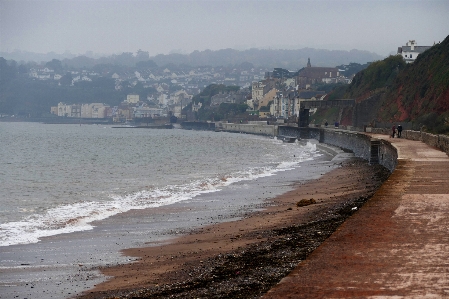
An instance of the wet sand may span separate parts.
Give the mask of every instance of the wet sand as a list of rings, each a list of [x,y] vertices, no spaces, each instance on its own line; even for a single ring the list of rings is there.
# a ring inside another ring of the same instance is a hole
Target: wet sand
[[[299,184],[291,191],[270,200],[266,209],[245,215],[244,219],[216,224],[198,229],[167,243],[155,244],[147,244],[151,247],[124,250],[123,254],[139,258],[138,262],[101,269],[104,275],[111,277],[111,279],[86,292],[77,298],[259,298],[291,271],[328,237],[378,189],[389,174],[386,169],[378,165],[371,166],[365,161],[355,157],[343,162],[342,166],[327,173],[318,179]],[[313,199],[314,204],[297,207],[298,202]]]

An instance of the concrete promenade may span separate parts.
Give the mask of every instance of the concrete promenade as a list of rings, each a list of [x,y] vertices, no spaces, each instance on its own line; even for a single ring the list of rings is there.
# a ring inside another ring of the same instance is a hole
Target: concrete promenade
[[[392,139],[385,135],[373,135],[372,137],[387,140],[398,150],[398,164],[391,176],[365,205],[345,222],[340,228],[276,286],[269,291],[263,298],[393,298],[449,298],[449,158],[445,153],[430,147],[422,142],[396,138]]]

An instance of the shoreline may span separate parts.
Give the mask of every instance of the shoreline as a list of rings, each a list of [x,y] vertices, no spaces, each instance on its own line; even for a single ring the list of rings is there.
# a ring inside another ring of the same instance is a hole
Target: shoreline
[[[173,239],[166,243],[154,244],[150,247],[125,249],[122,253],[127,256],[138,258],[138,262],[100,269],[110,279],[81,294],[76,298],[122,298],[129,295],[135,298],[191,298],[202,297],[225,298],[233,297],[244,298],[254,298],[262,295],[284,277],[328,237],[348,217],[369,199],[388,177],[390,173],[380,165],[368,165],[368,162],[359,158],[349,158],[339,167],[326,173],[317,179],[295,184],[293,190],[267,201],[267,209],[247,214],[241,219],[211,225],[194,230],[187,234]],[[310,200],[315,199],[315,204],[297,207],[296,203],[303,199]]]

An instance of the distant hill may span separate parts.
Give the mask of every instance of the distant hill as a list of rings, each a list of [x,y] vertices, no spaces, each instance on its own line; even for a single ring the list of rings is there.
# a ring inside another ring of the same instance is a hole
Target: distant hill
[[[338,50],[328,50],[308,48],[302,48],[304,49],[291,50],[252,49],[241,51],[230,49],[226,49],[215,51],[208,50],[202,51],[196,51],[187,55],[178,54],[160,55],[149,58],[160,66],[165,65],[170,63],[180,65],[184,64],[192,66],[203,66],[207,65],[212,66],[232,66],[239,65],[243,63],[250,63],[257,67],[276,68],[285,68],[291,70],[296,70],[306,66],[308,58],[310,58],[313,66],[334,66],[353,62],[362,64],[378,60],[385,58],[372,52],[357,50],[346,51]]]
[[[434,46],[418,56],[414,63],[406,65],[401,56],[391,56],[383,60],[372,63],[364,70],[356,74],[351,84],[347,87],[342,87],[336,90],[328,98],[354,98],[358,104],[352,114],[348,111],[342,113],[346,118],[341,119],[341,124],[349,124],[357,126],[381,124],[406,123],[409,128],[422,129],[437,133],[449,133],[449,35],[443,42]],[[319,112],[324,115],[323,111]]]
[[[81,68],[91,68],[99,64],[107,64],[134,67],[138,63],[144,61],[151,61],[161,67],[168,66],[171,68],[185,66],[197,67],[202,66],[209,66],[216,67],[220,66],[229,67],[235,67],[244,64],[256,67],[277,68],[285,68],[291,70],[297,70],[307,65],[308,58],[310,58],[313,66],[329,66],[346,65],[352,62],[362,64],[383,59],[384,57],[371,52],[358,50],[345,51],[341,50],[330,50],[307,48],[292,50],[252,49],[241,51],[232,49],[196,51],[189,54],[172,54],[164,55],[162,54],[150,57],[147,52],[139,50],[137,54],[129,53],[116,54],[102,57],[95,57],[83,55],[75,56],[71,54],[58,54],[54,53],[40,54],[28,52],[22,52],[18,51],[10,53],[0,52],[0,56],[8,60],[12,59],[18,61],[34,61],[40,63],[50,61],[55,58],[63,61],[63,65],[70,67]]]

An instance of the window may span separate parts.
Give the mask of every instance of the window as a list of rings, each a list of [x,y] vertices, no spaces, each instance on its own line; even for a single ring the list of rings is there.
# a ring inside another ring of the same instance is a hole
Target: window
[[[410,58],[412,58],[412,54],[410,54]]]

